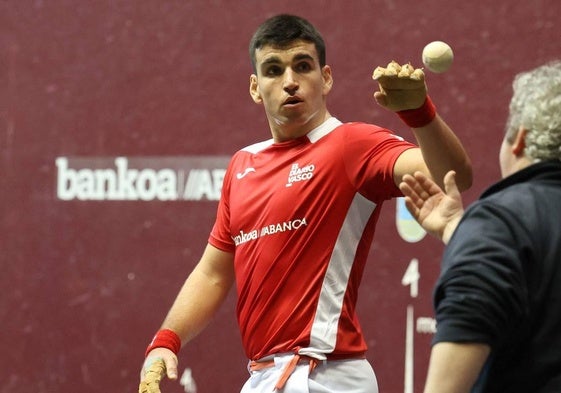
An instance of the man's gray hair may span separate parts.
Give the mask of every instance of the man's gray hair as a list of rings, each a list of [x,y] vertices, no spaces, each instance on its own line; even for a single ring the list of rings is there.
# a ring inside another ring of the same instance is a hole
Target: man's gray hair
[[[521,125],[527,130],[525,152],[526,156],[536,162],[549,159],[556,159],[561,160],[561,61],[556,60],[529,71],[518,74],[513,81],[513,95],[510,103],[508,120],[506,126],[506,140],[512,143]]]

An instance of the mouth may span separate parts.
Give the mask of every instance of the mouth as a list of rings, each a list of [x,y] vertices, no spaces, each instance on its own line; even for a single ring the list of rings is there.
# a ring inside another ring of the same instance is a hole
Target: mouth
[[[294,96],[287,98],[283,103],[284,106],[289,106],[298,104],[302,102],[303,102],[303,100],[296,96]]]

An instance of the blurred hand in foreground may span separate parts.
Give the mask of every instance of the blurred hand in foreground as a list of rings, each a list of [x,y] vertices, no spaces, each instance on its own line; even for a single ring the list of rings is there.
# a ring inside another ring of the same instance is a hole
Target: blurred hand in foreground
[[[449,171],[444,178],[445,192],[432,180],[420,172],[416,172],[412,175],[404,175],[399,187],[405,197],[405,205],[417,222],[430,234],[440,239],[447,244],[462,216],[464,211],[460,194],[455,181],[455,171]]]

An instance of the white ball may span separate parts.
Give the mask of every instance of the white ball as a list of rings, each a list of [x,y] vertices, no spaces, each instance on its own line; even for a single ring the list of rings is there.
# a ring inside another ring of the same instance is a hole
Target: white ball
[[[452,64],[454,55],[452,50],[450,46],[444,42],[440,41],[433,41],[425,46],[422,53],[422,60],[423,64],[427,67],[427,69],[435,73],[440,73],[444,72],[448,70]]]

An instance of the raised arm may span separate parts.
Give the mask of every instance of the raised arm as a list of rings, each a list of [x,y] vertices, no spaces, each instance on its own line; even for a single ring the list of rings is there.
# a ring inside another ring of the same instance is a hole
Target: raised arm
[[[428,96],[424,72],[420,69],[415,69],[409,63],[402,66],[395,62],[391,62],[386,68],[377,67],[372,77],[379,83],[379,90],[373,94],[378,104],[398,114],[412,130],[419,148],[405,151],[397,160],[394,169],[394,181],[399,184],[404,174],[412,174],[417,171],[424,173],[443,187],[442,179],[449,170],[455,170],[458,188],[462,191],[468,189],[472,183],[472,170],[471,161],[461,143],[452,130],[438,114],[435,107]]]
[[[234,282],[233,254],[222,251],[208,244],[202,257],[183,285],[167,315],[158,333],[150,346],[141,371],[141,380],[139,392],[159,393],[159,382],[165,374],[171,379],[177,379],[177,360],[176,353],[182,345],[191,340],[204,329],[225,299]]]

